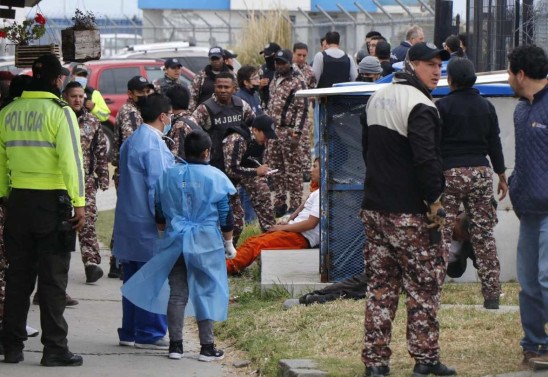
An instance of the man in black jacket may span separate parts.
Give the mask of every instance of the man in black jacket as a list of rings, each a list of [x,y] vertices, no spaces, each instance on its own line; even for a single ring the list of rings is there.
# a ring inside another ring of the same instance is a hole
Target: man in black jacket
[[[449,54],[432,44],[418,43],[409,50],[404,66],[404,71],[396,74],[391,85],[384,87],[371,96],[367,105],[363,131],[363,154],[367,169],[366,173],[362,216],[368,241],[364,251],[367,277],[367,301],[365,315],[365,345],[361,355],[366,367],[366,376],[385,376],[389,374],[390,343],[392,320],[395,316],[400,292],[406,292],[408,350],[416,362],[412,377],[420,377],[430,375],[455,375],[456,371],[439,362],[439,326],[436,316],[440,304],[441,286],[445,277],[447,255],[439,234],[444,221],[441,197],[444,187],[441,155],[439,145],[441,122],[430,93],[437,85],[441,75],[441,61],[449,59]]]

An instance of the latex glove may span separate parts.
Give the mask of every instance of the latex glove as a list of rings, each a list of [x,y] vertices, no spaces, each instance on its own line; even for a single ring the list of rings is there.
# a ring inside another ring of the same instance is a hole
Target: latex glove
[[[235,258],[237,254],[237,250],[234,247],[232,239],[228,239],[230,240],[224,240],[225,255],[226,259],[228,259],[230,260]]]
[[[427,212],[427,217],[430,222],[427,227],[431,229],[435,229],[441,231],[445,223],[446,213],[440,201],[430,204],[428,214]]]

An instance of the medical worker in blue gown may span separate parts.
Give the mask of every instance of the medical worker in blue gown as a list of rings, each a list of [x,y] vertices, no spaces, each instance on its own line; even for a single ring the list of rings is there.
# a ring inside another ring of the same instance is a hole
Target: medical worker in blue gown
[[[170,130],[172,112],[170,99],[157,93],[146,97],[146,101],[141,108],[141,113],[144,123],[121,145],[119,166],[120,174],[114,225],[114,243],[113,254],[123,267],[123,281],[127,281],[148,261],[153,257],[155,241],[159,238],[155,217],[155,207],[154,198],[157,181],[164,171],[174,164],[174,158],[162,138]],[[119,341],[120,346],[134,346],[138,348],[157,349],[168,349],[169,343],[165,338],[167,327],[166,316],[146,311],[123,299],[122,304],[123,310],[122,327],[118,329]]]
[[[172,359],[180,359],[183,354],[182,340],[184,315],[195,315],[197,321],[201,346],[199,361],[221,360],[225,353],[214,346],[213,321],[226,321],[228,306],[228,285],[225,258],[232,259],[237,255],[232,243],[233,219],[228,197],[236,193],[235,188],[223,172],[208,164],[212,139],[202,130],[189,133],[184,142],[186,160],[167,170],[159,181],[157,191],[157,221],[165,220],[165,234],[157,243],[158,254],[121,288],[124,296],[139,306],[154,312],[167,313],[170,343],[168,356]]]

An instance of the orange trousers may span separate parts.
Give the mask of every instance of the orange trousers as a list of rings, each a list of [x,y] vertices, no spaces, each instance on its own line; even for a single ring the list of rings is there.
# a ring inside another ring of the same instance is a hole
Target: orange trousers
[[[280,250],[291,249],[304,249],[309,248],[309,244],[306,238],[301,233],[282,231],[274,231],[276,232],[264,233],[257,236],[249,237],[241,246],[237,248],[237,256],[231,260],[226,260],[227,270],[229,274],[234,274],[239,272],[250,265],[260,254],[262,250],[269,249],[276,249]]]

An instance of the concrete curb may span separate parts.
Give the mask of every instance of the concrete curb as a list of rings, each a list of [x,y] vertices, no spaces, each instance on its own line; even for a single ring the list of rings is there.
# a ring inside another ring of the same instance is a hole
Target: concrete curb
[[[317,364],[315,360],[309,359],[283,359],[279,361],[279,377],[323,377],[328,375],[328,373],[324,371],[317,369]]]

